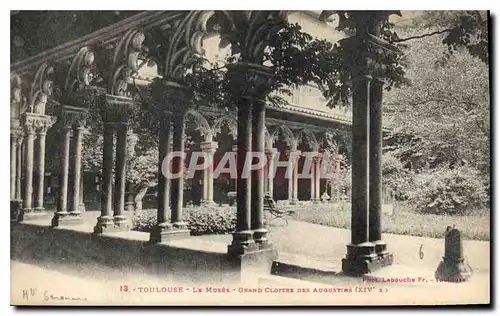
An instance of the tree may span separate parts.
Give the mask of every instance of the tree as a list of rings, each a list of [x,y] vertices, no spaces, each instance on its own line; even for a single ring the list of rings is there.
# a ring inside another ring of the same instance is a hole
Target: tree
[[[485,175],[489,173],[489,137],[490,133],[489,118],[489,91],[488,68],[479,58],[471,55],[464,49],[456,51],[453,55],[448,57],[449,62],[445,64],[437,63],[445,46],[441,42],[445,34],[416,40],[404,51],[409,64],[405,72],[410,81],[410,85],[387,93],[384,102],[386,114],[392,118],[393,128],[391,135],[392,146],[390,148],[402,161],[416,169],[446,164],[450,166],[469,164],[479,170]]]

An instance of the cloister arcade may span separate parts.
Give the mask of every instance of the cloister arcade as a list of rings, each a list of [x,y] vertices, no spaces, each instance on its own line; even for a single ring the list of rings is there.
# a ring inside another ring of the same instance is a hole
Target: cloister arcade
[[[344,272],[357,274],[392,263],[392,258],[380,236],[380,174],[380,160],[373,160],[373,156],[380,157],[382,128],[380,110],[382,85],[371,77],[371,70],[361,67],[352,73],[358,83],[354,90],[352,119],[329,113],[302,109],[292,106],[274,107],[263,102],[273,70],[261,64],[269,33],[280,31],[280,20],[287,18],[287,11],[148,11],[139,13],[79,39],[15,63],[11,65],[11,209],[20,211],[18,221],[28,221],[34,218],[46,218],[53,227],[80,224],[83,209],[81,198],[81,153],[89,102],[97,102],[101,109],[100,114],[104,122],[101,182],[101,214],[96,220],[94,234],[129,230],[125,208],[127,131],[130,110],[134,105],[132,83],[142,80],[151,86],[162,109],[159,118],[159,162],[171,151],[186,151],[185,136],[189,128],[200,142],[195,147],[216,157],[230,148],[235,152],[238,161],[251,151],[265,153],[269,158],[278,153],[292,160],[294,165],[293,177],[284,181],[278,177],[271,179],[264,169],[253,171],[251,178],[238,177],[232,188],[237,191],[237,221],[232,243],[228,247],[228,255],[240,259],[248,254],[276,254],[263,223],[264,192],[269,192],[278,200],[286,199],[292,204],[303,198],[318,201],[326,186],[317,175],[307,181],[297,176],[303,166],[299,159],[300,151],[317,153],[312,170],[317,170],[321,156],[323,134],[328,130],[348,130],[353,127],[353,204],[352,239],[344,265]],[[214,34],[241,44],[241,60],[230,69],[245,86],[236,87],[239,98],[236,113],[198,106],[194,111],[193,91],[178,83],[184,64],[196,54],[202,54],[203,39]],[[150,240],[158,243],[173,238],[188,238],[189,231],[182,213],[184,201],[184,178],[167,179],[159,171],[157,191],[158,221]],[[58,203],[56,213],[50,214],[44,207],[45,139],[48,129],[56,127],[62,129]],[[201,205],[214,203],[214,187],[216,180],[209,168],[198,179],[202,182],[199,197]],[[356,54],[362,55],[365,45],[373,45],[391,51],[389,44],[360,32],[360,37],[350,38],[361,43]],[[155,61],[160,79],[152,83],[137,77],[140,69],[148,61]],[[176,173],[185,169],[180,159],[173,159],[171,168]],[[388,17],[375,12],[370,18],[376,22]],[[370,180],[370,196],[368,196],[368,173],[375,174]],[[238,163],[238,174],[245,167]],[[366,128],[368,119],[372,129]]]

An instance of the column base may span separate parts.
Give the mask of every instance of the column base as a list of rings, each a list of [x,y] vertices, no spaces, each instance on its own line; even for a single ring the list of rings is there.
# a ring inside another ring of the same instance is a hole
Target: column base
[[[462,259],[449,258],[443,257],[443,259],[439,265],[435,273],[435,277],[437,281],[444,282],[453,282],[458,283],[467,281],[472,274],[472,268]]]
[[[65,226],[74,226],[83,224],[83,219],[80,212],[56,212],[53,217],[51,225],[54,227]]]
[[[291,205],[295,205],[298,204],[299,200],[298,202],[298,199],[291,199],[293,200],[289,200],[289,204]]]
[[[128,221],[126,216],[120,215],[114,216],[102,216],[98,217],[96,226],[94,228],[94,234],[109,233],[115,232],[130,231],[130,225]]]
[[[10,202],[11,218],[11,222],[15,222],[20,221],[21,214],[22,210],[22,201],[20,200],[11,200]]]
[[[186,238],[190,236],[190,231],[186,228],[176,228],[173,224],[169,223],[160,223],[153,228],[150,234],[150,241],[156,243],[169,240],[177,239]]]
[[[48,218],[49,214],[46,212],[44,208],[34,208],[28,209],[24,208],[26,209],[21,209],[21,211],[19,217],[19,221],[28,221],[35,220],[44,219]]]
[[[253,230],[253,239],[254,241],[257,245],[260,250],[267,249],[271,247],[271,244],[268,238],[267,239],[268,230],[264,228],[260,229]]]
[[[86,208],[84,203],[81,203],[80,205],[79,203],[78,210],[83,213],[84,212],[86,212]]]
[[[277,250],[271,247],[272,248],[250,251],[240,254],[228,253],[229,259],[232,265],[233,270],[235,273],[231,281],[235,281],[241,284],[256,285],[255,283],[259,275],[270,275],[274,260],[278,260],[278,254]]]
[[[377,253],[375,251],[375,244],[368,242],[358,244],[351,244],[347,245],[347,254],[346,258],[342,259],[342,270],[345,275],[354,276],[361,276],[361,275],[373,272],[383,267],[392,265],[393,261],[393,255],[387,252]]]
[[[228,254],[235,257],[241,255],[251,252],[258,251],[259,247],[253,239],[253,231],[239,231],[233,233],[233,238],[232,242],[228,247]]]

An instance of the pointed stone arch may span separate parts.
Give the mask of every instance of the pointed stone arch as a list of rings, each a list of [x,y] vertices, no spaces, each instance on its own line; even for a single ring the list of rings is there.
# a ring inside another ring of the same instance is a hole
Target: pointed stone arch
[[[296,134],[296,138],[295,140],[297,144],[297,145],[301,143],[307,144],[312,151],[318,151],[319,149],[319,144],[314,133],[311,130],[303,128],[305,129],[300,129]]]
[[[284,125],[279,125],[277,126],[276,126],[272,134],[271,135],[271,141],[273,145],[277,138],[280,134],[284,136],[284,140],[291,149],[295,151],[297,144],[296,140],[292,131],[288,126]]]
[[[199,131],[201,136],[204,138],[204,141],[212,141],[212,139],[213,135],[212,130],[208,122],[204,116],[202,114],[195,110],[191,109],[186,112],[185,116],[186,120],[188,120],[192,119],[195,124],[196,124],[196,128],[195,130]]]
[[[230,115],[224,115],[222,116],[217,118],[214,123],[212,127],[212,136],[216,136],[220,133],[221,133],[222,126],[226,126],[229,128],[231,136],[233,137],[233,141],[237,139],[237,121],[235,117]]]

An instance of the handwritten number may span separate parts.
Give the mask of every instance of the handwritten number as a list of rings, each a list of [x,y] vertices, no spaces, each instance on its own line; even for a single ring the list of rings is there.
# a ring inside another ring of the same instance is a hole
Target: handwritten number
[[[423,244],[421,244],[419,251],[419,257],[422,261],[424,256],[423,249]]]

